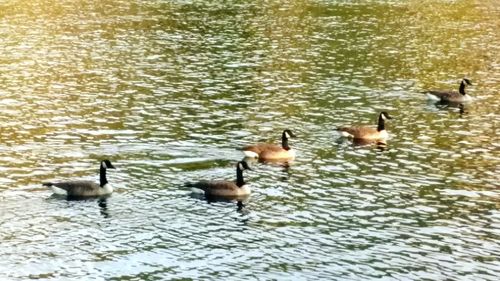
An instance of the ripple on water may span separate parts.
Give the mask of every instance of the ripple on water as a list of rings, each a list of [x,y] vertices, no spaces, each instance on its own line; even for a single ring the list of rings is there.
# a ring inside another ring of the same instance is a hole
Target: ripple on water
[[[0,156],[1,246],[0,279],[79,279],[93,276],[98,279],[293,279],[464,279],[495,280],[500,270],[498,263],[500,228],[498,209],[498,101],[495,97],[499,83],[496,42],[499,11],[487,3],[393,3],[382,1],[348,3],[314,2],[266,3],[178,2],[114,0],[108,3],[87,5],[78,1],[59,1],[50,5],[39,1],[18,1],[0,4],[1,104]],[[291,128],[298,137],[289,141],[299,156],[289,166],[254,163],[245,176],[254,193],[242,205],[232,201],[209,201],[183,187],[185,182],[203,179],[235,179],[234,165],[243,155],[235,149],[254,142],[278,142],[283,129]],[[40,182],[73,178],[98,180],[98,159],[110,158],[118,169],[107,174],[116,191],[108,199],[69,200],[53,196]],[[388,111],[395,118],[386,124],[391,136],[385,147],[373,145],[358,146],[340,138],[334,128],[354,124],[376,125],[378,112]],[[478,99],[462,108],[429,104],[419,92],[434,88],[455,88],[462,76],[470,77],[475,85],[469,90]]]

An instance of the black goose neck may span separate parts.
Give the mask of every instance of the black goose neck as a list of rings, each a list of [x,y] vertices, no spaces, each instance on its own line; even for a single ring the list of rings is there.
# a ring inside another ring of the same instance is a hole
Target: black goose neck
[[[288,143],[288,139],[286,135],[286,132],[283,132],[282,137],[282,148],[286,150],[290,150],[289,144]]]
[[[466,83],[463,81],[462,81],[459,88],[459,93],[463,95],[466,95],[465,89],[466,87]]]
[[[100,187],[104,187],[104,185],[106,185],[108,183],[106,175],[106,168],[104,168],[101,164],[100,171]]]
[[[236,180],[236,184],[238,187],[242,187],[245,184],[243,176],[243,171],[238,168],[240,167],[237,167],[236,170],[236,174],[237,178]]]
[[[378,130],[379,132],[385,130],[385,122],[384,117],[380,113],[378,120],[377,132]]]

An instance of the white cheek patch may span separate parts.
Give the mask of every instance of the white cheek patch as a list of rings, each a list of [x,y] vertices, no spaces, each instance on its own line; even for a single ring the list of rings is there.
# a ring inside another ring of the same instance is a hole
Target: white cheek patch
[[[290,138],[290,134],[289,136],[288,132],[285,132],[285,136],[286,138]]]
[[[238,169],[242,171],[244,170],[244,168],[242,164],[240,162],[238,165]]]
[[[107,169],[107,166],[105,162],[102,162],[102,168]]]
[[[387,118],[385,114],[382,114],[382,119],[385,120],[387,119],[385,118]]]

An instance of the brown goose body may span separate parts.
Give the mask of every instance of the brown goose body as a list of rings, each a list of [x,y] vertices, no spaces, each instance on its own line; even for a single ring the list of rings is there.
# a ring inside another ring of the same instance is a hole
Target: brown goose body
[[[472,100],[472,98],[467,94],[463,95],[458,92],[449,91],[451,92],[443,91],[428,91],[427,94],[430,95],[429,99],[434,100],[445,102],[456,102],[454,103],[467,102]]]
[[[115,168],[109,160],[102,160],[100,166],[100,179],[99,184],[93,181],[83,180],[68,181],[54,182],[49,182],[43,183],[43,186],[51,187],[54,193],[59,194],[65,194],[71,197],[84,197],[101,196],[110,194],[113,192],[113,188],[108,183],[106,175],[106,170]]]
[[[262,143],[260,144],[250,145],[243,148],[242,150],[248,154],[248,152],[252,152],[259,156],[256,157],[263,160],[288,159],[292,159],[295,158],[295,151],[292,149],[285,150],[282,146],[271,144]]]
[[[465,92],[465,90],[468,85],[472,85],[468,79],[463,79],[460,84],[458,91],[450,91],[434,90],[426,91],[427,96],[429,100],[432,100],[444,102],[457,103],[467,102],[472,100],[472,97]]]
[[[294,159],[296,154],[294,150],[290,148],[288,144],[288,140],[290,137],[294,137],[293,133],[289,130],[284,130],[282,134],[282,145],[270,144],[266,143],[262,143],[251,145],[246,146],[241,149],[246,157],[254,158],[258,158],[261,160],[290,160]]]
[[[358,126],[356,127],[344,127],[338,128],[338,130],[344,133],[343,135],[347,137],[351,137],[355,139],[359,139],[374,140],[386,139],[388,136],[387,130],[383,130],[379,131],[375,128],[364,126]]]
[[[243,176],[243,171],[247,169],[250,170],[250,168],[245,161],[239,161],[236,166],[236,181],[232,181],[218,180],[212,181],[204,180],[193,183],[186,183],[186,186],[196,188],[204,191],[206,196],[231,197],[238,197],[247,196],[251,193],[251,189],[245,182]]]
[[[101,187],[98,183],[91,181],[81,181],[56,182],[54,183],[49,182],[42,185],[46,186],[51,187],[55,193],[63,193],[56,189],[57,188],[64,190],[68,196],[76,197],[80,196],[83,197],[96,196],[100,196],[109,194],[114,190],[108,185]]]
[[[231,197],[245,196],[250,194],[251,192],[250,188],[246,185],[241,186],[243,187],[238,186],[236,182],[232,181],[225,181],[221,180],[213,181],[206,181],[205,180],[190,184],[189,186],[200,189],[204,191],[206,195],[212,196]]]
[[[369,126],[362,126],[340,127],[336,129],[341,132],[342,136],[349,137],[354,139],[373,140],[384,140],[388,138],[388,134],[385,128],[385,119],[392,119],[387,112],[381,112],[379,115],[377,129]]]

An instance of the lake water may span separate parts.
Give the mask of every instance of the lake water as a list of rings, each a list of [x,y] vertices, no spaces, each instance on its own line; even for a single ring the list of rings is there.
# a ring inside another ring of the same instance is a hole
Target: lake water
[[[496,280],[500,274],[500,97],[500,7],[497,1],[165,1],[1,0],[0,9],[0,280],[201,280],[371,280]],[[234,202],[210,202],[183,187],[184,182],[205,179],[234,179],[234,164],[243,157],[235,148],[261,141],[278,142],[283,129],[289,128],[298,136],[289,142],[299,155],[288,167],[256,163],[245,175],[254,192],[241,208]],[[67,179],[98,179],[98,161],[108,157],[118,169],[107,174],[116,191],[108,199],[70,200],[54,196],[40,182]],[[375,124],[378,112],[385,110],[395,118],[387,124],[391,137],[385,146],[356,146],[340,139],[334,128],[347,124]],[[420,92],[429,89],[456,89],[462,77],[470,78],[474,86],[467,89],[476,100],[462,108],[429,104]]]

